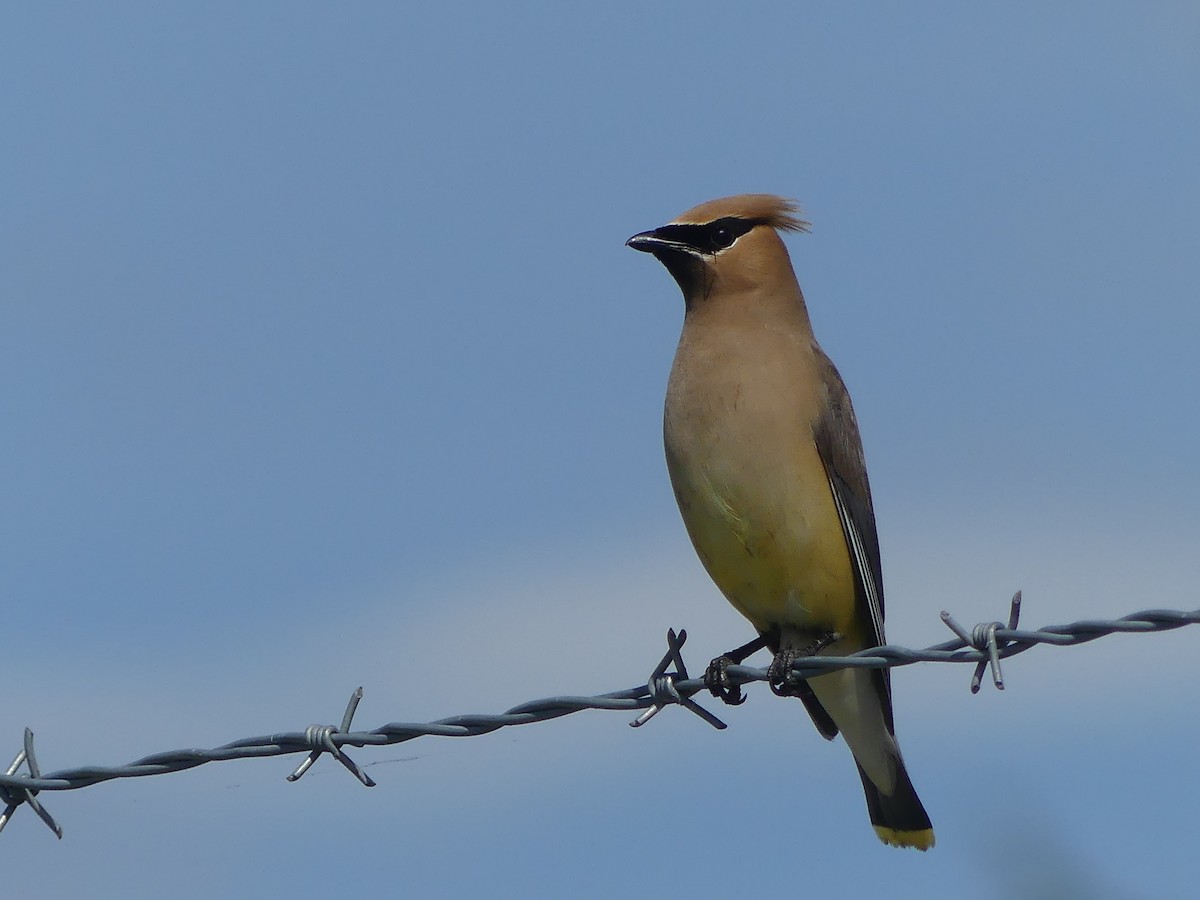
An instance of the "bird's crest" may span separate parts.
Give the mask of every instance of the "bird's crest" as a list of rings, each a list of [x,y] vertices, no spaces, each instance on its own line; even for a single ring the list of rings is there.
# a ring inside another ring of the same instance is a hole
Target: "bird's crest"
[[[771,194],[743,194],[711,200],[697,206],[677,217],[672,224],[705,224],[724,217],[733,217],[762,222],[781,231],[809,232],[809,223],[798,217],[798,206],[795,201]]]

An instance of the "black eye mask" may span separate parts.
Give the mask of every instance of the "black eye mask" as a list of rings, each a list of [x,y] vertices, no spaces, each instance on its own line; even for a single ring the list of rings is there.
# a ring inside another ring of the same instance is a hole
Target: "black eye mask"
[[[758,225],[765,224],[762,220],[733,217],[725,217],[714,221],[703,224],[669,224],[656,229],[652,234],[662,239],[685,245],[703,255],[713,255],[731,246],[737,239]]]

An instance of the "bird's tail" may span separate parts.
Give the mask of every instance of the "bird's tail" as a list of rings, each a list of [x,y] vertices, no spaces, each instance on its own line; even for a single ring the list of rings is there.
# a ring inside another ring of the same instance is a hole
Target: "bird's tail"
[[[870,820],[880,840],[891,846],[910,847],[925,851],[934,846],[935,840],[931,822],[907,774],[902,759],[897,757],[896,785],[893,795],[885,794],[873,783],[860,764],[858,770],[863,784]]]

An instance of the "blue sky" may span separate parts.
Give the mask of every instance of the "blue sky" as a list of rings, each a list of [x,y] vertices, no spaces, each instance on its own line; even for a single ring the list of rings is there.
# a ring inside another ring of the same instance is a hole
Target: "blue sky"
[[[5,126],[0,209],[0,408],[4,408],[0,587],[10,625],[1,664],[0,751],[15,754],[28,724],[46,771],[336,721],[353,687],[365,686],[359,726],[497,710],[546,694],[603,692],[642,682],[657,661],[666,627],[687,627],[692,668],[750,635],[700,571],[676,514],[661,455],[661,401],[683,307],[666,272],[622,242],[707,198],[750,190],[798,197],[814,232],[788,241],[820,338],[848,381],[862,425],[880,524],[892,642],[921,646],[947,638],[936,613],[947,607],[963,622],[1001,618],[1019,586],[1030,627],[1156,607],[1195,608],[1200,308],[1200,14],[1192,3],[969,6],[958,4],[531,4],[406,8],[389,4],[41,4],[6,13],[0,41]],[[431,896],[689,896],[887,890],[893,896],[1185,897],[1194,894],[1197,633],[1186,631],[1029,653],[1008,665],[1009,690],[968,695],[969,670],[927,666],[896,675],[898,729],[909,767],[939,832],[932,854],[902,854],[875,842],[846,747],[823,743],[798,708],[757,689],[720,735],[678,710],[635,732],[618,715],[594,713],[469,741],[429,740],[354,754],[380,782],[367,792],[328,760],[289,786],[290,760],[244,762],[42,797],[67,831],[60,844],[24,809],[0,837],[13,897],[322,896],[341,888]]]

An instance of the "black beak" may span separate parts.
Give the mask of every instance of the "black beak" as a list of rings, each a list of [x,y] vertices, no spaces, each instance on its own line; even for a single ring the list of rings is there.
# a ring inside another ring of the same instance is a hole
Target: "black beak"
[[[642,252],[651,252],[660,248],[663,242],[656,235],[654,231],[648,231],[633,235],[626,242],[626,246]]]
[[[639,251],[656,254],[663,253],[678,253],[693,254],[692,248],[680,241],[663,235],[663,229],[657,229],[636,234],[626,241],[627,246]]]

